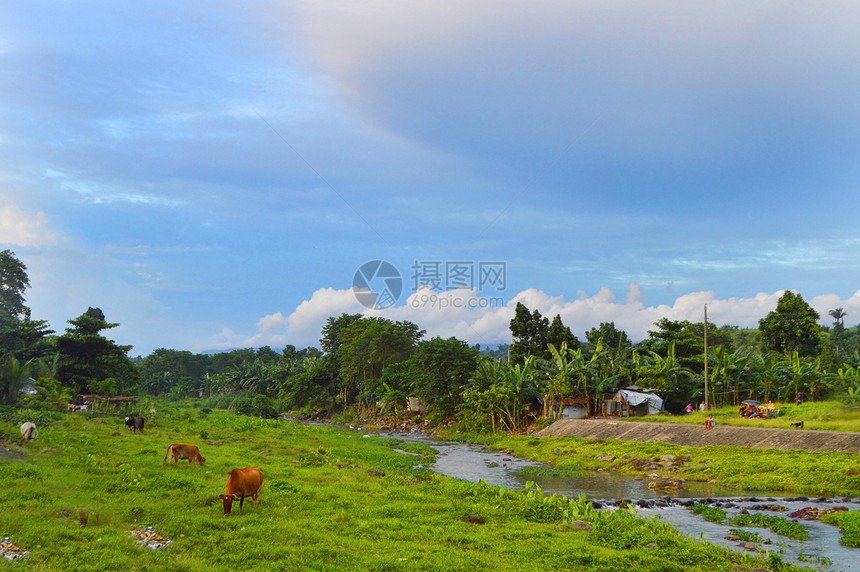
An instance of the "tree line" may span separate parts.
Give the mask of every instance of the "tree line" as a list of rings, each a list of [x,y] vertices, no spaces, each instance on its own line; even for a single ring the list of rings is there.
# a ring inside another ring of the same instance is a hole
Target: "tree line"
[[[34,405],[50,408],[65,409],[67,403],[81,394],[105,394],[132,393],[138,390],[139,372],[126,354],[132,347],[117,344],[100,333],[120,325],[107,322],[104,313],[98,308],[90,307],[81,315],[68,321],[69,325],[61,335],[56,335],[45,320],[34,320],[25,302],[25,290],[31,286],[25,265],[8,249],[0,252],[0,401],[6,405],[16,406],[23,398]],[[24,396],[21,389],[31,389]]]
[[[222,402],[232,400],[237,409],[260,413],[266,405],[303,414],[330,413],[352,408],[395,416],[406,409],[409,397],[417,397],[436,421],[455,416],[464,428],[519,430],[536,415],[557,416],[564,398],[577,398],[598,414],[602,395],[615,388],[635,386],[658,390],[669,411],[680,412],[686,403],[704,401],[705,323],[660,319],[643,342],[635,344],[613,322],[601,323],[579,340],[558,316],[551,320],[519,303],[510,324],[513,342],[500,353],[453,338],[425,338],[425,332],[412,322],[350,314],[329,317],[321,332],[320,349],[287,346],[280,355],[267,348],[203,356],[161,348],[140,362],[141,385],[147,392],[221,396]],[[834,327],[819,327],[817,313],[797,294],[785,292],[774,311],[760,321],[757,331],[733,326],[708,327],[709,402],[714,406],[736,404],[745,399],[788,401],[801,391],[807,400],[833,396],[849,400],[860,390],[860,328],[844,328],[844,310],[834,310]]]
[[[107,321],[101,309],[92,307],[69,322],[64,334],[57,335],[44,321],[32,319],[23,294],[30,285],[25,266],[9,250],[0,252],[0,399],[11,406],[25,399],[32,405],[61,408],[81,394],[201,397],[244,414],[270,415],[289,410],[305,416],[354,408],[396,417],[408,408],[410,397],[419,399],[429,416],[437,420],[456,417],[465,428],[519,430],[536,415],[558,416],[564,399],[574,398],[598,414],[601,397],[610,390],[634,385],[658,390],[668,410],[679,413],[686,403],[704,401],[705,323],[660,319],[644,341],[634,344],[613,322],[601,323],[579,340],[557,314],[552,320],[519,303],[510,324],[511,345],[481,349],[455,337],[426,339],[426,332],[412,322],[350,314],[329,317],[321,331],[320,348],[287,345],[280,353],[268,347],[204,354],[161,348],[144,357],[128,358],[129,346],[118,345],[102,333],[119,325]],[[760,320],[758,329],[708,325],[709,402],[717,407],[749,399],[787,401],[800,392],[809,400],[833,395],[852,402],[860,397],[860,327],[845,328],[843,308],[831,309],[832,327],[818,325],[820,317],[799,295],[786,290],[774,311]],[[34,395],[24,398],[20,390],[32,378]]]

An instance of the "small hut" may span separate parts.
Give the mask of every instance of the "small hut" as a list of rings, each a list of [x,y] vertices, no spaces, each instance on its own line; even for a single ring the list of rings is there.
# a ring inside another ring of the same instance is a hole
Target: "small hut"
[[[134,405],[136,398],[132,396],[119,396],[109,397],[97,395],[81,395],[80,399],[83,404],[85,409],[89,411],[90,417],[93,417],[97,411],[102,414],[110,412],[117,412],[123,414],[130,414]]]
[[[657,395],[655,390],[633,386],[618,389],[614,392],[603,397],[603,416],[614,416],[629,417],[655,415],[663,411],[663,400]]]

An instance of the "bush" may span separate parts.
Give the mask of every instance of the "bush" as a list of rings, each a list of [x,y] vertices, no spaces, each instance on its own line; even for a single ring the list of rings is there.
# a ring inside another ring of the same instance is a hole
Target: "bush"
[[[254,414],[264,418],[271,418],[276,417],[278,413],[273,400],[264,395],[258,394],[253,398],[251,407]]]
[[[46,427],[59,418],[58,413],[47,411],[37,411],[30,409],[20,409],[7,406],[0,406],[0,422],[7,423],[19,427],[24,422],[29,421],[35,423],[38,428]]]
[[[235,413],[242,415],[251,415],[253,410],[253,403],[251,398],[246,396],[236,398],[235,405]]]

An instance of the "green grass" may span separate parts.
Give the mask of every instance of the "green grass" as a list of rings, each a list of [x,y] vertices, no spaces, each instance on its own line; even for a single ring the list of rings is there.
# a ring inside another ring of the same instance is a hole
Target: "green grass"
[[[568,436],[535,438],[524,436],[513,437],[499,435],[491,437],[484,436],[482,441],[494,449],[511,449],[515,455],[552,464],[550,470],[563,475],[585,470],[604,469],[632,475],[648,475],[651,470],[636,470],[629,465],[632,458],[651,458],[669,454],[676,456],[690,455],[691,461],[675,467],[668,464],[658,472],[674,479],[682,478],[689,482],[708,482],[748,491],[781,491],[787,494],[802,494],[859,497],[860,493],[860,458],[852,453],[786,451],[725,446],[688,447],[662,442],[634,442],[614,440],[599,441]],[[613,462],[599,461],[596,455],[611,455],[618,458]],[[460,439],[468,440],[472,436],[459,434]]]
[[[860,547],[860,512],[853,511],[851,512],[841,512],[828,514],[821,517],[821,521],[826,523],[835,525],[839,527],[842,533],[840,543],[846,546],[853,547]]]
[[[697,504],[689,508],[690,512],[694,514],[700,515],[707,520],[718,524],[723,522],[726,517],[726,511],[718,507],[710,507],[704,504]]]
[[[773,532],[779,535],[800,540],[808,540],[808,534],[806,528],[797,522],[781,517],[764,515],[759,513],[754,514],[738,514],[730,518],[729,524],[742,527],[746,526],[768,528]]]
[[[729,532],[740,540],[746,542],[750,542],[766,544],[770,544],[771,541],[762,537],[757,533],[747,531],[739,529],[731,529]]]
[[[25,445],[25,460],[0,462],[0,536],[31,552],[25,563],[0,565],[21,570],[366,570],[535,570],[556,569],[688,571],[729,570],[736,564],[780,570],[797,569],[688,539],[666,524],[632,517],[629,513],[595,511],[584,502],[544,496],[537,490],[517,492],[449,479],[412,466],[431,461],[433,452],[424,446],[407,444],[331,427],[232,416],[218,409],[202,415],[197,409],[162,408],[143,434],[131,435],[118,418],[91,420],[79,415],[65,415],[40,430],[39,439]],[[266,475],[257,508],[250,501],[226,519],[216,495],[223,492],[230,469],[257,465]],[[206,459],[206,467],[162,462],[168,445],[174,442],[196,443]],[[137,547],[129,531],[149,527],[174,542],[165,552]],[[593,527],[590,533],[569,525],[571,519],[589,520]],[[468,515],[479,515],[486,524],[465,522]],[[395,446],[425,456],[404,455],[394,451]]]
[[[855,432],[860,431],[860,406],[847,405],[837,401],[822,401],[820,402],[807,402],[799,406],[792,403],[776,404],[780,411],[780,416],[773,419],[749,418],[740,418],[737,406],[727,406],[705,413],[696,411],[689,415],[658,415],[625,419],[629,421],[703,425],[709,413],[713,413],[718,426],[758,427],[791,429],[790,423],[804,421],[804,430],[821,430]]]

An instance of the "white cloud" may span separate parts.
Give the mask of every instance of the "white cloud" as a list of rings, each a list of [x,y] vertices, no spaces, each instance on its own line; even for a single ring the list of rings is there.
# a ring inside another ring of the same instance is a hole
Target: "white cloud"
[[[172,207],[184,205],[185,201],[159,196],[152,194],[124,188],[120,186],[84,179],[68,173],[48,168],[43,175],[47,179],[56,181],[63,190],[73,192],[84,200],[96,204],[125,203],[149,205],[158,205]]]
[[[27,247],[41,247],[56,244],[58,240],[57,236],[50,226],[44,212],[33,213],[19,209],[16,205],[0,207],[0,244],[9,244]]]
[[[314,292],[309,300],[302,301],[295,310],[286,317],[279,311],[262,317],[257,322],[257,334],[249,338],[235,341],[232,347],[259,347],[265,345],[277,348],[290,344],[298,346],[319,346],[320,333],[327,319],[331,316],[338,316],[343,313],[359,313],[364,309],[356,299],[352,289],[342,290],[323,288]]]
[[[647,338],[655,323],[663,318],[701,322],[707,305],[709,323],[716,325],[735,325],[746,328],[757,328],[759,320],[775,309],[784,289],[771,293],[761,293],[749,298],[716,299],[712,291],[694,292],[677,297],[672,305],[645,305],[639,285],[631,283],[626,296],[622,301],[608,288],[602,288],[591,297],[582,292],[573,301],[532,288],[520,292],[504,304],[493,303],[490,299],[477,297],[474,290],[463,288],[435,294],[429,287],[423,287],[408,297],[403,304],[379,311],[365,310],[357,303],[351,290],[319,289],[286,318],[279,312],[265,316],[258,321],[258,334],[242,342],[242,347],[266,345],[281,347],[288,343],[300,346],[317,345],[321,329],[328,317],[363,311],[365,316],[381,316],[394,320],[409,320],[427,331],[427,337],[454,337],[483,345],[511,342],[509,324],[518,301],[551,320],[557,313],[581,340],[585,332],[603,322],[613,322],[636,342]],[[809,301],[822,317],[821,323],[830,323],[826,311],[841,306],[860,321],[860,290],[846,300],[832,294],[818,296]]]

